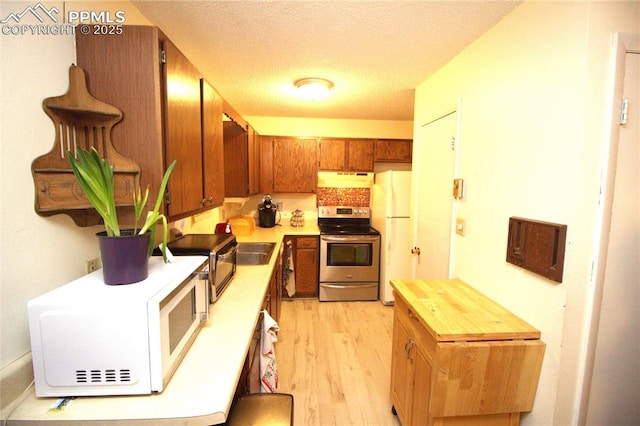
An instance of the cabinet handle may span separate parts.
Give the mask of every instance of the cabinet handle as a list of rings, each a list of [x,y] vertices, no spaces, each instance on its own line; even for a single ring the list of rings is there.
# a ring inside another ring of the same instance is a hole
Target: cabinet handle
[[[409,308],[408,310],[408,315],[410,319],[415,321],[419,321],[418,319]]]
[[[409,361],[413,362],[413,359],[411,354],[413,347],[414,349],[415,344],[410,338],[409,340],[405,345],[405,350],[407,358]]]

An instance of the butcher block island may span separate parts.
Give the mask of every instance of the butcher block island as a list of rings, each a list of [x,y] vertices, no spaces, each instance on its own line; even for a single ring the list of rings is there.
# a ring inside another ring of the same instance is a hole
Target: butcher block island
[[[407,280],[391,280],[395,296],[391,381],[391,397],[393,408],[403,426],[420,425],[446,426],[451,425],[505,425],[514,426],[519,424],[520,413],[532,410],[545,349],[538,330],[461,280]]]

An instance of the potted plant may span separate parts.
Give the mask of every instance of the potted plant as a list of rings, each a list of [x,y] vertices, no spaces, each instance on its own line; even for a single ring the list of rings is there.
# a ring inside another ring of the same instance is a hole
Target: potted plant
[[[135,220],[134,229],[121,230],[117,216],[114,183],[114,167],[101,157],[95,148],[88,150],[77,149],[78,159],[68,150],[68,158],[75,176],[89,201],[104,221],[105,231],[97,234],[99,238],[105,284],[128,284],[144,280],[148,275],[148,257],[153,253],[156,225],[161,220],[163,225],[162,256],[166,264],[166,249],[168,234],[166,216],[159,212],[163,197],[169,177],[176,164],[174,159],[165,172],[153,210],[148,211],[147,216],[143,224],[139,227],[141,215],[148,198],[148,186],[143,197],[139,187],[134,189],[133,198]]]

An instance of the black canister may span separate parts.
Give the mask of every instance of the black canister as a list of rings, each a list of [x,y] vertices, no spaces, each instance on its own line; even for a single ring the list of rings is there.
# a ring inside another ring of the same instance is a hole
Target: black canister
[[[259,226],[265,228],[270,228],[275,226],[277,222],[276,221],[277,206],[271,202],[271,195],[267,195],[263,198],[263,202],[258,206],[259,220]]]

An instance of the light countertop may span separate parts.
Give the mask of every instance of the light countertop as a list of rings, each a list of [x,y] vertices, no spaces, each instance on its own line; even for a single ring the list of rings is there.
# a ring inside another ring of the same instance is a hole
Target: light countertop
[[[522,339],[539,339],[541,332],[466,283],[458,279],[395,279],[390,282],[396,295],[405,300],[428,330],[437,341],[476,341]]]
[[[33,389],[29,389],[24,399],[10,416],[6,425],[13,426],[46,424],[51,425],[85,424],[100,425],[138,425],[143,424],[164,425],[208,425],[224,423],[227,417],[252,336],[260,314],[272,271],[276,262],[284,235],[319,235],[316,220],[311,220],[303,227],[291,227],[288,223],[272,228],[256,228],[252,235],[236,237],[240,242],[277,242],[276,247],[268,265],[239,266],[233,280],[217,302],[210,307],[210,316],[162,394],[134,396],[78,397],[63,411],[49,411],[58,398],[37,398]]]

